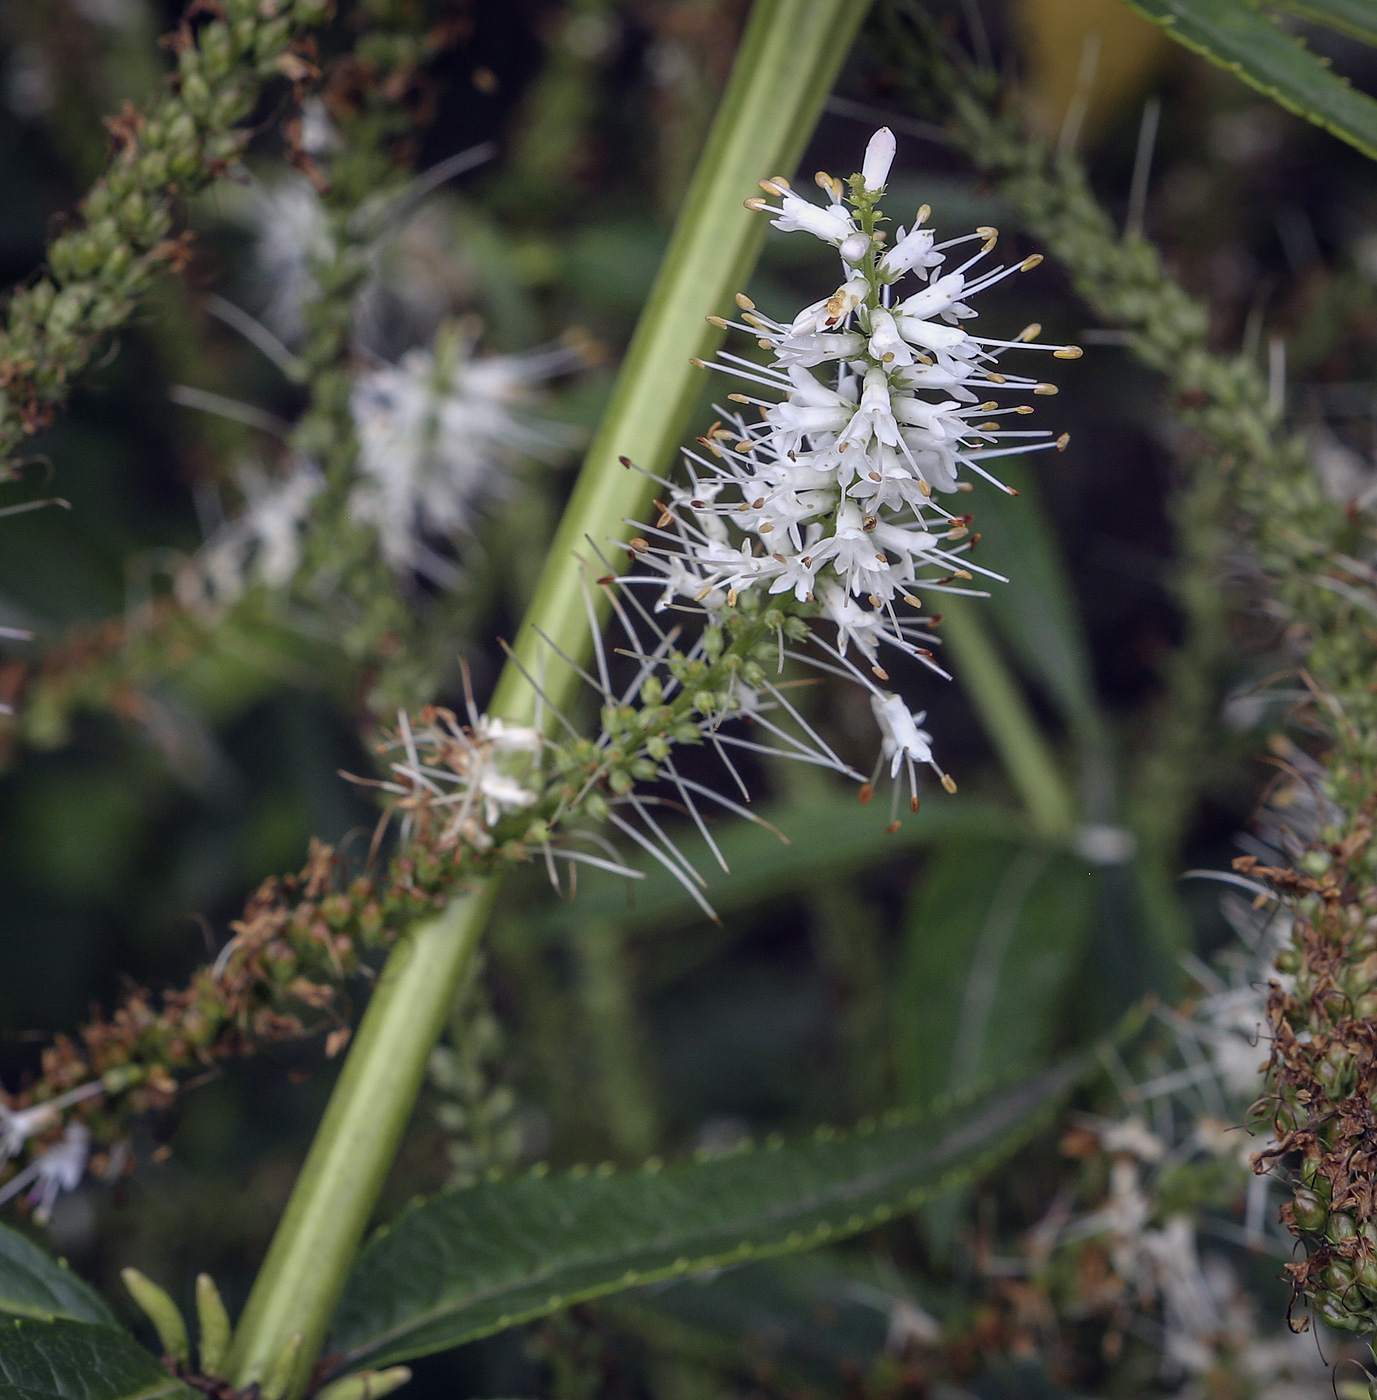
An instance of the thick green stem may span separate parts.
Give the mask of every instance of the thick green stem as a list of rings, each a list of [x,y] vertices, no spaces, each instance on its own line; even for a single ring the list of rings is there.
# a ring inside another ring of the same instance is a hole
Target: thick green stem
[[[958,675],[1023,802],[1036,833],[1048,840],[1063,841],[1069,838],[1075,823],[1075,803],[1051,750],[1032,715],[1018,685],[977,611],[962,598],[953,596],[943,600],[943,634],[957,663]]]
[[[527,673],[538,678],[552,705],[564,706],[577,682],[576,673],[542,641],[536,627],[576,660],[588,654],[589,630],[579,573],[590,566],[600,573],[593,550],[632,533],[623,522],[644,513],[657,488],[651,478],[619,465],[624,456],[646,472],[664,474],[672,462],[701,389],[702,372],[688,362],[711,353],[721,336],[704,318],[724,310],[748,277],[767,228],[763,216],[742,207],[762,177],[793,172],[870,0],[756,0],[726,92],[683,206],[671,243],[637,327],[608,406],[555,537],[526,620],[517,635],[514,650]],[[536,698],[521,672],[508,665],[493,696],[490,711],[514,722],[531,723]]]
[[[294,1394],[303,1386],[322,1344],[341,1288],[418,1095],[429,1055],[445,1023],[456,986],[483,930],[495,885],[488,880],[454,900],[440,916],[420,924],[394,947],[378,982],[284,1215],[239,1323],[228,1370],[237,1389],[261,1379],[296,1334],[302,1335]]]
[[[741,207],[761,177],[793,170],[865,12],[869,0],[756,0],[723,101],[661,270],[622,368],[604,422],[589,452],[516,643],[515,655],[556,706],[565,703],[575,680],[573,671],[539,640],[542,632],[572,657],[584,656],[591,646],[576,554],[626,533],[622,518],[639,514],[653,493],[653,482],[619,465],[621,455],[654,472],[669,466],[695,400],[699,381],[687,359],[708,352],[714,335],[705,322],[745,280],[764,234],[764,220]],[[496,884],[490,880],[405,937],[388,960],[235,1336],[229,1371],[238,1388],[262,1378],[282,1350],[301,1334],[293,1395],[306,1385],[329,1320],[419,1091],[427,1059],[437,1039],[467,960],[482,931]],[[530,721],[537,699],[521,668],[507,664],[489,711],[510,721]]]

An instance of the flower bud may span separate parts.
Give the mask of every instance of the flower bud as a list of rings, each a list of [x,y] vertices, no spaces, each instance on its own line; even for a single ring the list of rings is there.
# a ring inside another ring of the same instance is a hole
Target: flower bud
[[[867,146],[862,167],[862,181],[866,192],[874,194],[882,191],[887,181],[896,149],[895,137],[889,127],[881,127],[871,138]]]

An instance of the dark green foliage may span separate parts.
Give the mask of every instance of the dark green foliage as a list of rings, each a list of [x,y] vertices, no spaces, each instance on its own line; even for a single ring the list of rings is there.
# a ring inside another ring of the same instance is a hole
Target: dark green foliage
[[[1324,128],[1372,158],[1377,158],[1377,101],[1352,88],[1346,80],[1330,72],[1324,61],[1243,0],[1126,0],[1135,9],[1164,28],[1177,41],[1228,70],[1290,110]],[[1369,9],[1359,4],[1343,5],[1327,3],[1305,5],[1306,16],[1334,23],[1331,10],[1348,19],[1339,26],[1353,33],[1353,15]],[[1373,26],[1369,17],[1365,27],[1369,33]]]
[[[940,1107],[920,1118],[900,1117],[844,1135],[821,1129],[810,1142],[751,1149],[712,1159],[660,1168],[653,1163],[637,1175],[571,1174],[555,1179],[536,1174],[449,1192],[413,1207],[361,1254],[339,1307],[330,1348],[343,1366],[388,1364],[454,1346],[602,1294],[702,1270],[800,1250],[871,1228],[994,1165],[1024,1141],[1085,1070],[1076,1060],[1008,1089]]]
[[[6,1226],[0,1226],[0,1315],[47,1320],[58,1318],[87,1323],[113,1326],[116,1320],[101,1298],[63,1263],[58,1262],[22,1235]]]
[[[117,1328],[67,1320],[42,1323],[17,1320],[0,1326],[0,1400],[157,1400],[161,1397],[191,1397],[193,1392],[170,1374],[128,1334]]]
[[[1068,994],[1084,950],[1094,909],[1094,879],[1085,862],[1052,848],[1001,841],[945,842],[933,858],[909,912],[896,1034],[901,1076],[909,1102],[922,1103],[942,1093],[967,1093],[974,1084],[1020,1073],[1045,1062],[1066,1019]]]

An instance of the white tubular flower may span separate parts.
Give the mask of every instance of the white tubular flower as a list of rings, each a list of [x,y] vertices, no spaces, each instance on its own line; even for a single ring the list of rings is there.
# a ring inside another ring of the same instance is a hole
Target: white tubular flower
[[[878,652],[882,642],[944,675],[932,658],[930,624],[919,616],[924,592],[972,593],[976,574],[1004,582],[970,560],[970,516],[944,509],[933,494],[972,490],[977,476],[1002,489],[985,464],[1001,456],[1064,446],[1051,432],[1003,426],[1033,411],[1018,396],[1055,394],[1055,387],[998,367],[1004,350],[1043,351],[1074,359],[1079,349],[1035,344],[1039,328],[1030,327],[1012,341],[973,334],[974,297],[1039,259],[985,268],[998,236],[988,227],[941,243],[927,226],[926,206],[885,252],[882,214],[876,206],[895,158],[893,133],[882,129],[870,141],[860,176],[847,184],[819,173],[827,206],[810,203],[777,178],[761,185],[779,204],[749,200],[781,229],[803,230],[837,247],[845,268],[843,285],[791,318],[772,319],[740,296],[741,320],[717,322],[751,336],[771,357],[764,364],[725,351],[708,367],[742,380],[750,392],[733,394],[717,425],[687,456],[694,481],[689,493],[670,488],[660,525],[637,544],[638,570],[630,579],[661,589],[656,606],[705,610],[716,620],[752,587],[795,602],[835,629],[835,644],[815,635],[830,658],[871,690],[894,778],[908,765],[910,790],[916,802],[916,764],[935,767],[926,735],[903,703],[870,682],[888,680]],[[898,284],[911,273],[923,284],[906,295]],[[964,249],[954,267],[947,262],[955,248]]]
[[[887,285],[911,271],[925,277],[929,268],[940,266],[943,260],[942,254],[933,251],[934,232],[916,225],[906,233],[901,227],[893,247],[882,256],[877,267],[878,274]]]
[[[538,795],[522,782],[538,762],[543,742],[537,729],[507,725],[500,719],[478,714],[470,702],[468,725],[460,725],[452,711],[427,706],[414,727],[405,711],[399,711],[397,735],[381,746],[383,751],[400,750],[403,757],[389,764],[395,780],[375,784],[395,798],[395,809],[402,813],[402,836],[409,839],[418,823],[426,825],[442,850],[463,844],[481,852],[492,847],[491,830],[503,817],[533,805]]]
[[[187,606],[216,608],[231,604],[257,583],[272,589],[284,589],[295,576],[301,562],[303,534],[308,523],[312,503],[324,480],[315,463],[299,458],[283,477],[270,478],[250,465],[241,468],[238,480],[246,502],[240,514],[216,530],[177,581],[178,595]]]
[[[246,209],[247,221],[256,236],[256,270],[264,291],[262,321],[283,341],[291,345],[300,340],[303,330],[302,309],[318,292],[314,266],[329,260],[335,251],[328,215],[312,184],[305,176],[294,174],[267,184],[253,183]]]
[[[839,247],[858,230],[845,206],[837,202],[822,208],[799,196],[779,181],[764,182],[765,188],[780,197],[781,205],[777,210],[760,200],[749,201],[749,206],[773,213],[772,226],[784,232],[805,231],[823,241]]]
[[[867,193],[876,194],[882,192],[887,182],[890,170],[896,151],[895,137],[889,128],[885,127],[875,132],[867,145],[862,166],[862,182]]]
[[[579,350],[562,348],[523,355],[475,356],[473,337],[453,333],[438,340],[436,350],[410,350],[397,365],[382,364],[358,377],[350,403],[358,436],[360,482],[350,502],[355,515],[377,529],[384,556],[397,572],[416,572],[446,587],[457,581],[458,569],[432,542],[450,541],[470,528],[476,507],[521,455],[546,458],[568,446],[568,435],[554,425],[538,422],[525,413],[534,383],[573,369],[583,361]]]

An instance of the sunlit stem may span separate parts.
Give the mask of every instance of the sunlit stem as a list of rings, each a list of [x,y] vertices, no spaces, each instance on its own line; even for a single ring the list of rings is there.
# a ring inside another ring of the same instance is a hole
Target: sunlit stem
[[[1024,694],[988,631],[977,608],[961,597],[952,596],[942,599],[942,634],[955,661],[957,676],[967,692],[1011,782],[1020,795],[1036,833],[1047,840],[1064,841],[1071,837],[1076,817],[1074,801],[1055,756],[1027,704]]]
[[[527,672],[508,662],[488,711],[511,721],[530,723],[538,706],[527,675],[540,675],[552,705],[565,706],[577,681],[572,667],[541,647],[537,628],[576,661],[588,655],[591,644],[576,555],[627,533],[623,519],[641,514],[655,488],[645,477],[620,465],[622,455],[651,472],[669,468],[698,392],[698,377],[687,361],[710,352],[716,335],[703,318],[722,309],[750,272],[765,229],[762,218],[742,207],[761,177],[792,172],[867,8],[869,0],[756,0],[730,80],[661,269],[515,642],[515,654]],[[240,1390],[265,1376],[298,1332],[303,1337],[290,1396],[301,1393],[323,1344],[329,1321],[419,1092],[426,1064],[486,919],[495,884],[491,879],[462,895],[437,919],[425,921],[399,942],[386,964],[233,1340],[230,1379]]]
[[[647,477],[620,465],[623,456],[647,472],[663,474],[671,467],[701,389],[703,374],[688,361],[711,354],[721,336],[704,318],[724,312],[749,275],[767,227],[763,216],[742,207],[763,177],[792,174],[869,3],[865,0],[757,0],[741,44],[733,75],[689,190],[666,256],[639,321],[610,400],[549,553],[528,616],[514,640],[516,656],[532,676],[544,665],[543,687],[554,706],[564,706],[578,681],[571,668],[545,648],[534,629],[537,624],[568,656],[581,661],[589,652],[588,626],[579,584],[579,555],[590,557],[589,539],[601,547],[630,533],[622,521],[643,515],[657,488]],[[512,722],[532,723],[535,698],[521,672],[509,665],[500,680],[489,709]]]
[[[429,1056],[450,1011],[454,990],[482,933],[494,887],[489,880],[451,902],[441,916],[419,923],[393,950],[371,998],[304,1165],[235,1334],[227,1369],[234,1385],[241,1390],[262,1379],[295,1332],[304,1334],[296,1383],[288,1393],[298,1393],[318,1355],[338,1297],[419,1092]]]

